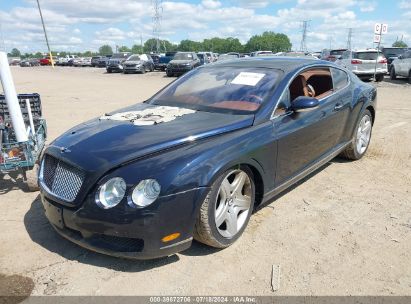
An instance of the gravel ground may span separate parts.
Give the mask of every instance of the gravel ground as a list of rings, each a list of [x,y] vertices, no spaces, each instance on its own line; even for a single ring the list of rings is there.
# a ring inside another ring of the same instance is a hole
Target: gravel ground
[[[402,80],[391,82],[387,80],[378,85],[378,109],[371,144],[366,156],[358,162],[347,162],[337,158],[254,214],[242,238],[232,246],[224,250],[217,250],[195,243],[189,250],[167,258],[151,261],[132,261],[113,258],[87,251],[63,239],[53,231],[43,214],[38,193],[23,192],[21,176],[0,176],[0,293],[44,295],[151,295],[155,294],[178,295],[223,295],[411,295],[411,116],[411,86]],[[143,100],[173,80],[158,72],[140,75],[105,74],[103,69],[75,68],[52,68],[47,67],[27,68],[13,67],[12,71],[19,93],[38,92],[42,96],[44,115],[48,122],[50,140],[76,124],[110,111]],[[277,292],[272,292],[271,279],[273,266],[281,268],[280,284]]]

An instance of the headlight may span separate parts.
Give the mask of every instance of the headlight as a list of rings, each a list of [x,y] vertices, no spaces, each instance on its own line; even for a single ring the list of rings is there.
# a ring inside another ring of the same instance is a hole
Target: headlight
[[[145,207],[153,203],[158,197],[160,193],[161,187],[159,183],[154,179],[147,179],[143,180],[135,187],[129,200],[129,205],[133,207]]]
[[[105,183],[99,187],[99,189],[96,194],[96,202],[100,207],[104,209],[108,209],[117,206],[123,198],[125,194],[126,190],[126,184],[123,178],[118,177],[114,177],[116,178],[112,178]]]

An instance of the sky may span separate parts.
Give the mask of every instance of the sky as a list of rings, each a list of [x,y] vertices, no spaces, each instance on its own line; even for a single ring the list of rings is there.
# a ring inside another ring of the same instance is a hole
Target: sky
[[[244,43],[253,35],[268,31],[287,34],[291,41],[293,50],[299,50],[302,36],[302,20],[309,20],[306,43],[308,51],[319,51],[325,48],[336,48],[347,47],[348,28],[352,28],[352,47],[356,49],[373,47],[374,29],[375,22],[388,24],[388,33],[382,37],[382,45],[390,47],[397,37],[411,46],[411,0],[388,1],[384,0],[228,0],[182,0],[170,1],[162,0],[162,12],[160,38],[176,43],[184,39],[200,41],[206,38],[219,37],[234,37]],[[101,45],[106,44],[113,46],[140,44],[140,36],[145,40],[153,37],[153,8],[151,0],[40,0],[52,51],[96,51]],[[36,1],[32,0],[0,0],[0,47],[8,51],[15,47],[22,52],[43,52],[47,50]]]

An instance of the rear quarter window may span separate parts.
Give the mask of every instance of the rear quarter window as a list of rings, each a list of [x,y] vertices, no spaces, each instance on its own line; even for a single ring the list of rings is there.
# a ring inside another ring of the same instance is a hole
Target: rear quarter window
[[[348,83],[348,76],[346,72],[342,70],[334,68],[331,68],[332,75],[333,81],[334,90],[337,91],[345,87]]]

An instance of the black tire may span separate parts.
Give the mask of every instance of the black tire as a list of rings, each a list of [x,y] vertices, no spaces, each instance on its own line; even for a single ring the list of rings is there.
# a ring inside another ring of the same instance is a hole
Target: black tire
[[[107,73],[112,73],[112,70],[111,69],[107,69]]]
[[[239,169],[246,173],[249,178],[251,186],[251,205],[244,223],[241,229],[236,233],[234,237],[230,238],[223,237],[218,230],[215,221],[215,214],[218,192],[223,181],[232,169],[229,170],[217,178],[217,180],[212,184],[211,189],[200,207],[199,215],[196,222],[193,235],[196,240],[207,245],[218,248],[225,248],[233,244],[242,234],[247,226],[254,207],[255,197],[255,188],[252,171],[248,167],[242,166]]]
[[[172,77],[173,75],[170,70],[167,69],[166,72],[167,77]]]
[[[382,82],[384,79],[384,75],[382,74],[377,74],[376,77],[376,81],[378,82]]]
[[[364,116],[368,115],[372,122],[373,120],[371,112],[369,110],[365,110],[360,117],[356,125],[354,133],[349,145],[346,148],[340,155],[340,157],[350,160],[358,160],[363,157],[366,153],[368,149],[369,145],[372,135],[372,124],[371,127],[370,139],[367,146],[365,150],[361,153],[357,150],[356,139],[357,141],[358,128],[360,123]]]
[[[393,66],[390,71],[390,79],[392,80],[396,80],[397,76],[396,78],[395,68]]]
[[[408,83],[411,84],[411,69],[409,72],[408,79]]]

